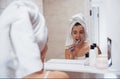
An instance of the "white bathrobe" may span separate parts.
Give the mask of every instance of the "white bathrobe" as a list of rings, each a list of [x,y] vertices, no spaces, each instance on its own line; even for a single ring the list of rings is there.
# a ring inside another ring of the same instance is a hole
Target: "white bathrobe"
[[[28,0],[29,1],[16,1],[10,4],[3,12],[0,17],[0,78],[21,78],[25,76],[34,72],[40,71],[43,67],[43,65],[40,59],[40,52],[44,47],[47,40],[47,27],[46,29],[44,18],[40,13],[36,5]]]

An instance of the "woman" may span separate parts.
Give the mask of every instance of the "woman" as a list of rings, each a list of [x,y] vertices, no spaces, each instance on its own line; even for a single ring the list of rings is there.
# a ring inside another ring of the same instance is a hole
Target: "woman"
[[[16,1],[10,4],[3,12],[0,17],[0,69],[0,78],[40,78],[68,78],[68,76],[67,74],[63,72],[53,71],[44,71],[43,68],[43,64],[45,56],[47,49],[47,28],[45,25],[45,21],[43,16],[39,11],[37,6],[33,3],[28,0],[29,1]],[[59,75],[58,77],[56,76]],[[54,74],[56,75],[53,75]]]
[[[72,17],[68,30],[69,28],[66,42],[65,57],[67,59],[79,59],[84,58],[89,56],[90,44],[90,43],[86,41],[87,36],[86,25],[84,17],[82,14],[77,14]],[[99,49],[99,55],[101,53]]]

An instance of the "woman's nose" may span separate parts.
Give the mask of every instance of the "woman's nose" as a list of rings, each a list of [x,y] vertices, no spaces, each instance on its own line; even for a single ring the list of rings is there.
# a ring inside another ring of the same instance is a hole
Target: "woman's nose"
[[[76,37],[79,38],[80,36],[80,34],[76,34]]]

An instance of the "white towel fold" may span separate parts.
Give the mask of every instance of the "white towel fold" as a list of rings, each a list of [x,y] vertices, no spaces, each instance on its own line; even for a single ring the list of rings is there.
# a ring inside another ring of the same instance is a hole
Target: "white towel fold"
[[[0,68],[2,68],[0,71],[0,77],[3,78],[15,77],[20,78],[34,72],[41,70],[43,65],[40,59],[40,51],[42,51],[46,43],[47,39],[47,28],[45,25],[45,21],[43,16],[39,11],[38,7],[33,3],[28,0],[29,1],[15,1],[8,6],[3,12],[0,17],[0,63]],[[10,72],[15,71],[12,73]],[[13,71],[8,71],[11,70]]]

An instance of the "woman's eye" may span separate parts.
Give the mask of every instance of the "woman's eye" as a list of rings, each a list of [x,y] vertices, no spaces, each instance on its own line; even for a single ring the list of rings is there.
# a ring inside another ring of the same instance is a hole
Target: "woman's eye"
[[[72,34],[77,34],[77,31],[73,31]]]
[[[78,33],[82,34],[84,33],[84,30],[83,30]]]

